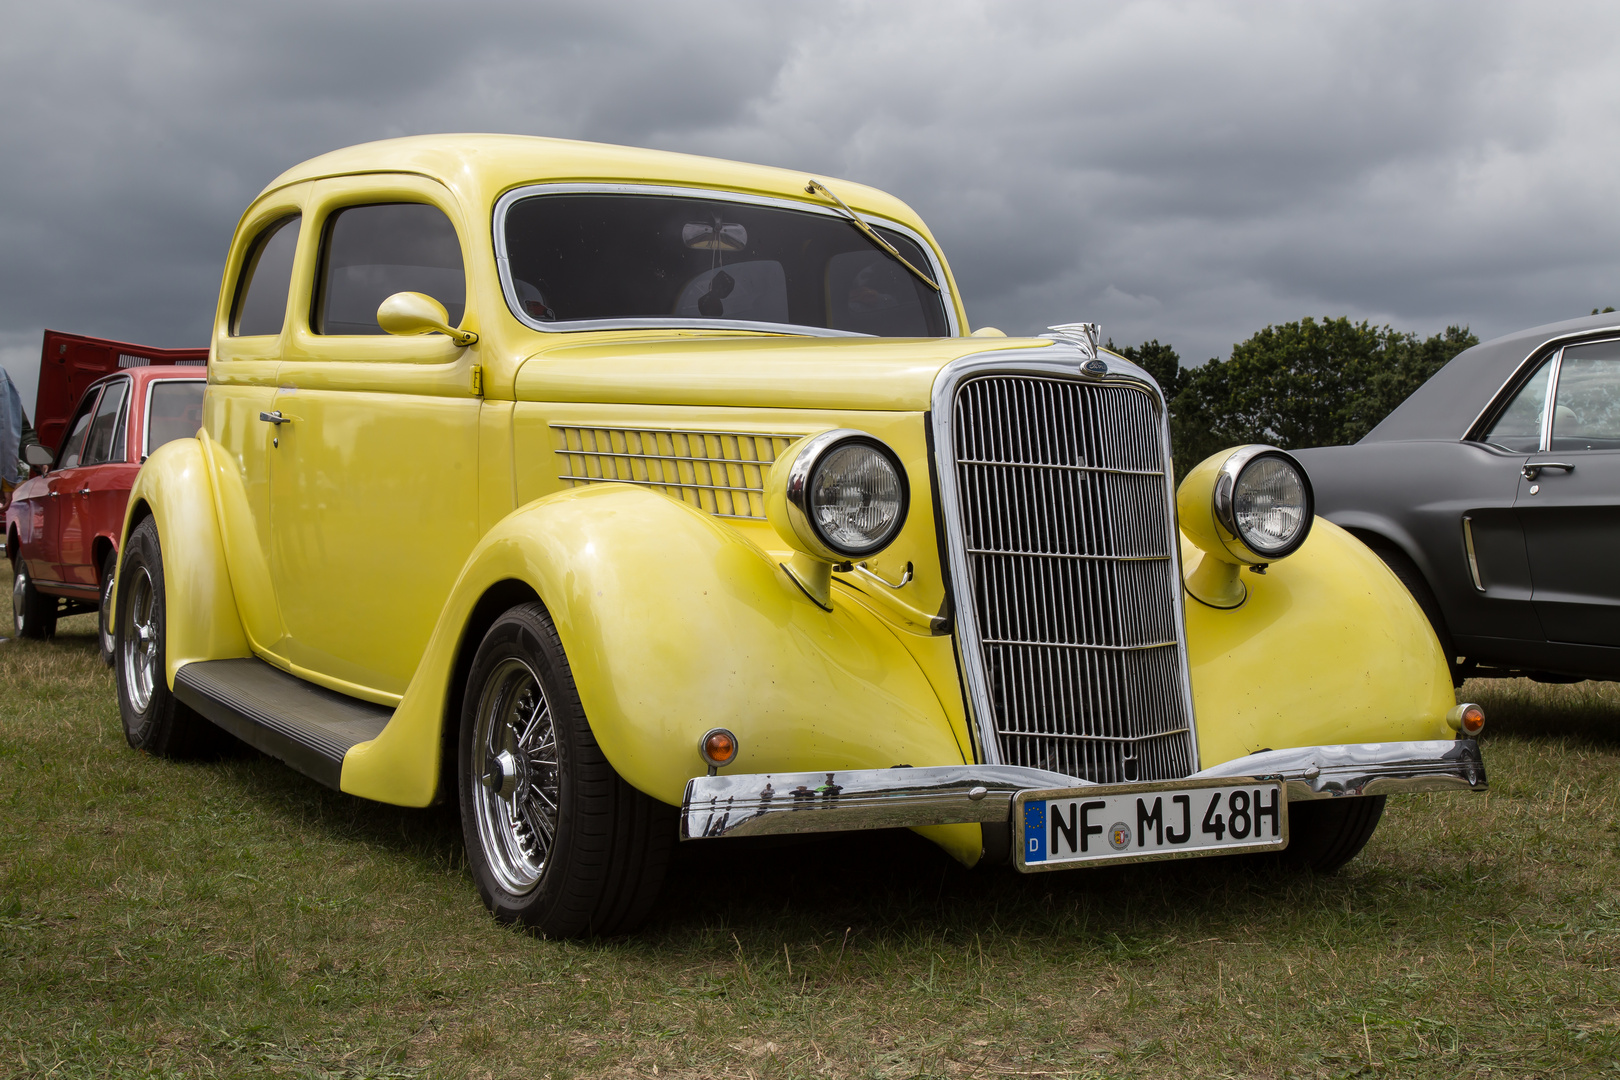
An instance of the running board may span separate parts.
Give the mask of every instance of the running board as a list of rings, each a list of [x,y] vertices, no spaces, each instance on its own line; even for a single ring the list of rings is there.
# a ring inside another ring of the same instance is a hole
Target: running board
[[[236,737],[331,788],[339,790],[343,758],[351,747],[377,737],[392,716],[391,709],[321,688],[254,658],[193,662],[178,669],[173,690],[179,700]]]

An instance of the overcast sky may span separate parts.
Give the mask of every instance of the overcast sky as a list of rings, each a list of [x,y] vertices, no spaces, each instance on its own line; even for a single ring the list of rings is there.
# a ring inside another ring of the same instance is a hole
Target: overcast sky
[[[326,150],[377,138],[447,131],[496,131],[579,138],[723,156],[858,180],[892,191],[919,210],[947,251],[973,323],[1029,333],[1059,321],[1096,320],[1120,344],[1157,337],[1197,364],[1270,323],[1341,314],[1427,335],[1459,322],[1486,337],[1620,303],[1620,61],[1620,4],[1429,3],[915,2],[734,3],[722,0],[573,3],[283,0],[273,3],[2,1],[0,5],[0,354],[31,406],[43,326],[162,346],[205,345],[224,254],[240,210],[281,169]]]

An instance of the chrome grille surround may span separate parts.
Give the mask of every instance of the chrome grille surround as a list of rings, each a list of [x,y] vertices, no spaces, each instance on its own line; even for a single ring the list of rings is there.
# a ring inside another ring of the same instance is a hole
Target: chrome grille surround
[[[1199,769],[1185,638],[1185,614],[1164,399],[1146,372],[1112,355],[1105,377],[1081,376],[1081,350],[1060,341],[1048,347],[973,355],[950,364],[934,382],[931,425],[959,654],[983,762],[1039,768],[1101,783],[1180,778]]]
[[[559,479],[573,486],[600,483],[623,483],[647,487],[683,501],[718,517],[765,520],[764,488],[772,462],[801,435],[553,424],[554,450],[559,459]]]

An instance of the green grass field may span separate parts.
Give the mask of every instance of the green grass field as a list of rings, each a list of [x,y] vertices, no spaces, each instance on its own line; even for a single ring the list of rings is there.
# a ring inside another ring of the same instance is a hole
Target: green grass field
[[[331,793],[275,762],[249,753],[215,763],[171,763],[130,751],[121,734],[111,675],[95,656],[92,620],[78,617],[52,643],[0,643],[0,1076],[558,1077],[1585,1076],[1620,1070],[1620,692],[1604,685],[1469,684],[1464,693],[1488,706],[1489,796],[1399,796],[1364,854],[1333,878],[1293,877],[1230,858],[1023,877],[1010,872],[967,872],[906,832],[771,847],[735,842],[683,845],[653,923],[628,940],[540,941],[493,925],[466,874],[453,810],[399,810]]]

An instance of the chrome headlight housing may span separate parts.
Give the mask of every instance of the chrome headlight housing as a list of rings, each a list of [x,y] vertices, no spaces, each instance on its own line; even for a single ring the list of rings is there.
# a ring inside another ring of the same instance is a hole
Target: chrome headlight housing
[[[1291,555],[1304,543],[1310,532],[1314,515],[1314,495],[1307,473],[1297,460],[1286,452],[1271,446],[1250,445],[1233,452],[1221,466],[1213,489],[1213,511],[1217,523],[1246,550],[1256,564],[1272,561]]]
[[[781,502],[768,498],[767,512],[783,539],[807,554],[828,562],[846,562],[873,556],[891,544],[903,526],[909,509],[909,485],[905,471],[896,453],[876,437],[853,429],[835,429],[805,439],[789,459],[773,467],[772,488],[780,486]],[[785,475],[775,475],[785,466]]]

